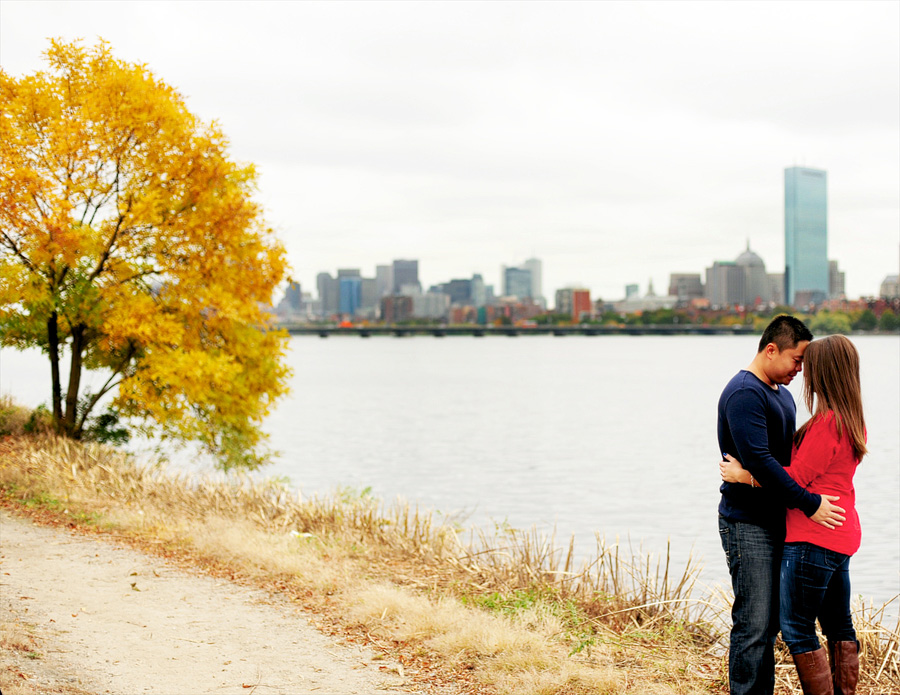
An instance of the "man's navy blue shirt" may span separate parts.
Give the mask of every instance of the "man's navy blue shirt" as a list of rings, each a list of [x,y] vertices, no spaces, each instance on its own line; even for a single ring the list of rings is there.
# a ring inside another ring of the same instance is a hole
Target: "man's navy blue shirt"
[[[772,529],[784,530],[785,507],[798,508],[811,517],[822,502],[820,496],[808,492],[795,483],[784,470],[790,463],[796,416],[796,408],[792,395],[783,385],[774,390],[748,370],[743,370],[730,380],[721,395],[718,405],[718,439],[721,453],[734,455],[763,487],[754,488],[745,484],[722,483],[719,514],[730,521],[746,522]]]

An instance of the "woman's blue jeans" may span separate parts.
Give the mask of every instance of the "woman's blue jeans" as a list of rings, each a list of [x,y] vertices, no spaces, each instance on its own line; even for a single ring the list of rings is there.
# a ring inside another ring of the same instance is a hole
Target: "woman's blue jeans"
[[[770,695],[774,692],[775,676],[774,643],[779,630],[779,577],[784,536],[782,532],[774,531],[754,524],[729,521],[719,516],[719,530],[731,577],[734,597],[729,653],[729,682],[731,695]]]
[[[816,633],[816,621],[818,617],[823,632],[829,641],[857,641],[850,610],[850,589],[849,566],[850,556],[835,552],[809,543],[787,543],[784,547],[780,578],[780,604],[782,636],[792,655],[817,650],[820,646]]]

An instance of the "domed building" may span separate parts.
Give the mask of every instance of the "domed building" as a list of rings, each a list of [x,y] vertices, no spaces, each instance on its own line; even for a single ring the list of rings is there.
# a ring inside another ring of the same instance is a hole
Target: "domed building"
[[[746,306],[754,306],[768,301],[768,278],[763,259],[750,249],[748,240],[747,249],[736,258],[735,262],[736,266],[743,268],[743,295],[741,303]]]
[[[766,271],[764,262],[760,256],[751,250],[748,241],[747,248],[733,262],[717,261],[706,272],[706,291],[711,307],[718,308],[740,306],[751,308],[770,301],[770,279]]]

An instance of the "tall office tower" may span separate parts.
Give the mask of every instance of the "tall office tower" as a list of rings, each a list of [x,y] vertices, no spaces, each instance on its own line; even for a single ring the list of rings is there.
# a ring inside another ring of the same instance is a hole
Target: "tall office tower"
[[[300,283],[293,281],[288,283],[285,295],[285,299],[292,312],[299,313],[302,305],[302,291]]]
[[[743,267],[732,261],[715,261],[711,267],[706,269],[706,294],[712,308],[717,309],[742,304],[745,293],[745,282],[746,276]]]
[[[401,289],[406,286],[416,286],[421,290],[418,271],[418,260],[393,260],[393,286],[392,290],[394,294],[399,294]]]
[[[380,297],[377,293],[377,280],[374,278],[366,278],[361,278],[360,297],[360,304],[359,308],[362,310],[370,310],[373,314],[375,309],[379,306]]]
[[[838,262],[834,260],[829,260],[829,298],[834,299],[842,299],[845,295],[845,272],[840,270],[838,266]]]
[[[466,305],[471,303],[472,297],[472,281],[469,279],[453,279],[442,285],[440,291],[449,295],[450,299],[451,305]]]
[[[362,278],[357,275],[347,275],[339,277],[340,306],[339,307],[340,313],[351,316],[356,314],[361,304],[361,296]]]
[[[784,273],[768,273],[767,276],[769,291],[769,301],[775,305],[785,305],[784,291],[785,289],[784,277]]]
[[[794,306],[825,301],[829,292],[827,245],[827,176],[825,171],[801,167],[785,168],[785,296],[788,303]]]
[[[339,281],[326,272],[322,272],[317,275],[317,286],[320,302],[321,300],[321,311],[323,316],[330,316],[338,312],[340,307],[339,296]]]
[[[524,268],[506,267],[503,270],[503,292],[504,296],[514,296],[521,300],[532,298],[532,277],[530,271]]]
[[[483,278],[480,274],[474,274],[471,281],[471,289],[472,301],[475,307],[484,307],[487,301],[486,287]]]
[[[359,307],[361,302],[361,273],[359,269],[338,269],[337,274],[337,280],[339,288],[339,310],[341,314],[350,315],[354,315]]]
[[[532,258],[525,261],[522,266],[530,272],[531,280],[531,296],[536,302],[542,306],[546,306],[546,301],[543,295],[542,286],[542,261],[536,258]]]
[[[376,293],[379,298],[392,294],[394,290],[393,275],[393,267],[389,265],[376,265]]]

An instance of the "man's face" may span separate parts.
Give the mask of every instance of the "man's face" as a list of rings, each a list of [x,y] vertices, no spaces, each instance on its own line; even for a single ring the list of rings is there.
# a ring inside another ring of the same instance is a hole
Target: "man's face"
[[[802,369],[803,356],[810,341],[800,341],[795,348],[787,348],[779,352],[775,344],[769,344],[766,349],[769,359],[767,375],[773,384],[788,385]]]

